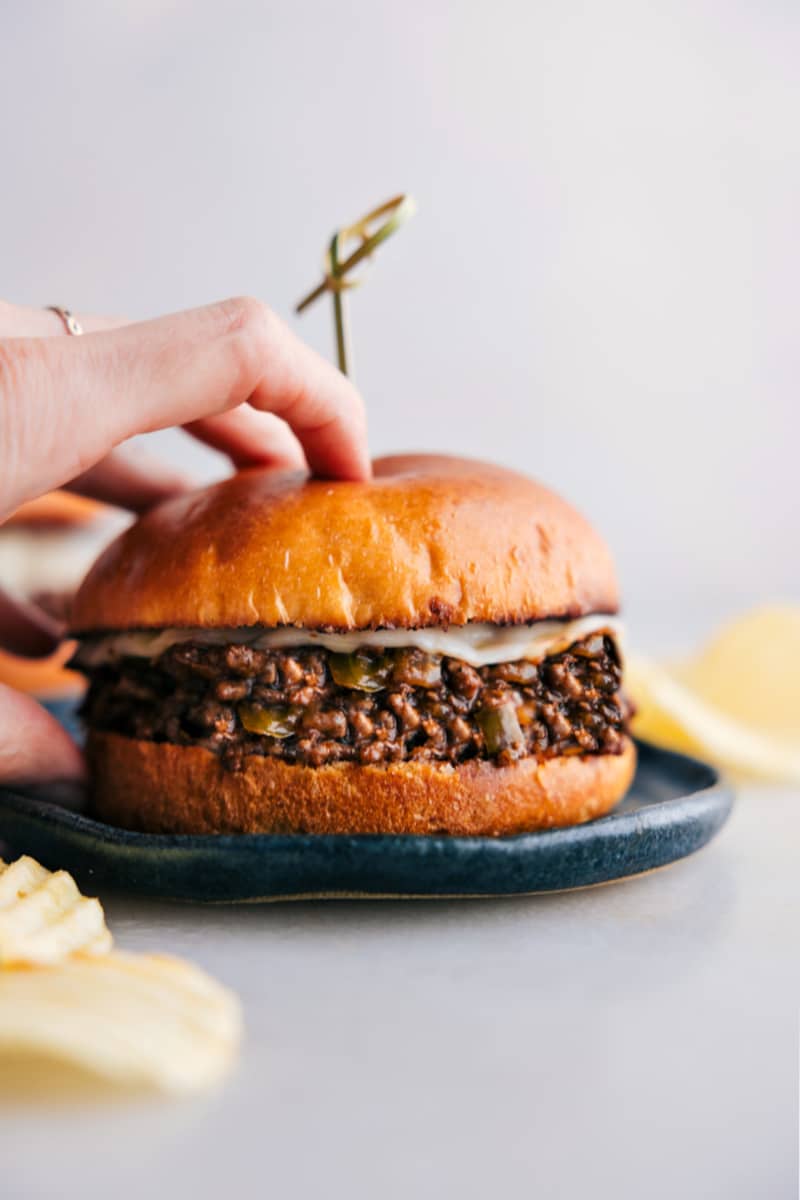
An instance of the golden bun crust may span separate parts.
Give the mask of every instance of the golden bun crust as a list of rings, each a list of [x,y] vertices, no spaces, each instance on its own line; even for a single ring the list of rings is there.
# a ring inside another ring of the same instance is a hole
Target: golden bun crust
[[[337,630],[419,627],[474,622],[511,623],[618,610],[618,595],[613,565],[606,545],[581,515],[544,486],[512,471],[474,461],[436,456],[407,455],[376,460],[374,479],[368,482],[330,482],[267,470],[248,470],[213,486],[158,505],[112,543],[91,570],[73,602],[72,629],[79,633],[174,626],[219,627],[292,625]]]
[[[622,755],[568,756],[539,761],[531,757],[504,768],[476,760],[459,766],[419,763],[366,766],[347,764],[307,767],[252,755],[241,772],[228,772],[215,755],[204,749],[130,739],[117,734],[91,732],[87,750],[91,772],[94,810],[103,821],[126,828],[157,833],[273,833],[350,834],[361,833],[473,835],[498,836],[581,823],[607,813],[628,790],[635,768],[635,748],[628,738]]]

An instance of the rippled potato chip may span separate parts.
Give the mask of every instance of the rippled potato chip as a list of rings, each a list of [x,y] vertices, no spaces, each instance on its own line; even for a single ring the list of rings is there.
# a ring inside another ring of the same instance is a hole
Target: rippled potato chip
[[[18,1062],[20,1055],[28,1054],[39,1063],[43,1056],[80,1068],[114,1084],[179,1093],[206,1088],[219,1080],[231,1067],[241,1036],[241,1012],[235,996],[200,970],[180,960],[163,956],[114,953],[97,957],[79,955],[54,967],[34,967],[0,970],[0,1072],[4,1053]]]
[[[638,709],[632,728],[637,735],[663,745],[707,757],[729,770],[773,781],[800,783],[800,608],[785,606],[760,609],[730,624],[694,658],[670,668],[635,656],[626,662],[626,686]]]
[[[800,606],[784,605],[758,609],[727,625],[696,657],[676,668],[680,679],[705,701],[752,730],[762,732],[800,751]]]
[[[25,856],[10,864],[0,863],[0,966],[19,964],[53,965],[78,952],[93,954],[108,953],[112,944],[111,935],[106,925],[102,907],[97,899],[83,897],[71,876],[64,871],[50,872],[30,857]]]

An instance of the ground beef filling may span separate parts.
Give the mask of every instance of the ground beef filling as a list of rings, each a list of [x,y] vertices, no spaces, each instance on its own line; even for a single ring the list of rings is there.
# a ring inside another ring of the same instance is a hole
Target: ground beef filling
[[[268,651],[241,644],[215,646],[192,643],[175,644],[154,661],[131,657],[93,671],[83,714],[89,727],[152,741],[204,747],[220,756],[227,769],[239,771],[250,754],[313,766],[339,762],[374,764],[410,761],[459,763],[471,759],[489,759],[504,765],[524,756],[550,757],[573,754],[618,754],[623,748],[627,712],[620,694],[620,661],[612,638],[598,633],[537,664],[525,660],[478,668],[453,658],[430,655],[414,649],[389,651],[364,649],[346,656],[311,647]]]

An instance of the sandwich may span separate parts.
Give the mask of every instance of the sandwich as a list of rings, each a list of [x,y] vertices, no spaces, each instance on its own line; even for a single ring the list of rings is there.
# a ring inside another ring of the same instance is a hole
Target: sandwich
[[[547,488],[513,471],[474,461],[429,455],[380,458],[369,482],[332,482],[258,468],[157,506],[114,541],[89,572],[72,605],[72,634],[80,643],[72,664],[90,680],[84,710],[94,812],[104,821],[134,830],[175,833],[506,835],[585,822],[609,811],[625,793],[636,765],[622,685],[617,583],[608,547],[585,519]]]

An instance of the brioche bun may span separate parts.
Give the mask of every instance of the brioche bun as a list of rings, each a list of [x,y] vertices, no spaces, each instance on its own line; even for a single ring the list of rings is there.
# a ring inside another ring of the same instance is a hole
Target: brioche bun
[[[581,515],[545,487],[515,472],[473,461],[436,456],[408,456],[377,459],[373,481],[334,483],[266,470],[247,470],[217,485],[160,504],[114,541],[91,570],[73,602],[73,633],[171,627],[294,626],[341,631],[467,624],[471,622],[513,623],[618,610],[618,593],[613,565],[606,545]]]
[[[635,767],[635,749],[629,738],[621,755],[572,755],[544,760],[528,757],[505,767],[477,759],[457,766],[415,762],[378,766],[339,764],[317,767],[289,764],[273,758],[250,756],[241,772],[226,771],[217,756],[205,749],[137,740],[110,733],[92,732],[87,750],[92,781],[94,810],[100,819],[121,827],[159,833],[208,834],[236,833],[387,834],[433,834],[496,836],[577,824],[603,815],[613,807],[629,787]]]

